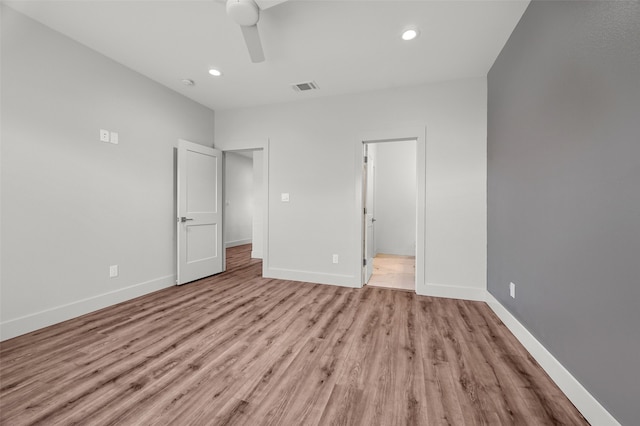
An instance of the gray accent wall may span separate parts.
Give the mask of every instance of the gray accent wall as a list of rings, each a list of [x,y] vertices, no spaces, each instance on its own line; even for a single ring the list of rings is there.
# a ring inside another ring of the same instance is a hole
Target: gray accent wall
[[[620,423],[637,426],[640,417],[640,2],[532,1],[488,75],[488,290],[534,335]],[[509,297],[509,282],[516,283],[516,299]]]

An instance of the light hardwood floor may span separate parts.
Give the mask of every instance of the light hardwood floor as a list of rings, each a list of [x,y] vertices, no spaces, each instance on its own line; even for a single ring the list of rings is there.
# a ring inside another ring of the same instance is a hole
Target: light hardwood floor
[[[407,256],[387,254],[378,254],[373,259],[373,273],[367,285],[375,287],[413,291],[415,292],[415,256]]]
[[[179,287],[170,288],[1,343],[0,350],[0,421],[2,425],[50,424],[195,425],[518,425],[587,424],[581,415],[484,303],[416,296],[412,293],[374,288],[355,289],[260,278],[261,262],[249,259],[250,247],[230,248],[227,273]]]

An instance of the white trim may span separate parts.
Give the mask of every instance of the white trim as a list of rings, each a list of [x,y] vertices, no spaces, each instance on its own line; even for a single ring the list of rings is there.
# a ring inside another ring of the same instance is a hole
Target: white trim
[[[271,267],[267,271],[264,277],[285,280],[331,285],[354,288],[358,288],[361,286],[358,284],[359,278],[351,275],[337,274],[320,273],[309,271],[297,270],[281,268],[275,268]]]
[[[99,295],[51,308],[43,311],[6,321],[0,324],[0,341],[2,341],[71,319],[144,295],[176,285],[176,275],[168,275],[163,277],[140,283]]]
[[[248,239],[237,240],[233,241],[225,242],[225,248],[235,247],[237,246],[244,245],[252,243],[252,239],[250,238]]]
[[[417,294],[425,296],[448,298],[477,301],[486,301],[486,290],[481,288],[474,287],[458,286],[429,283],[418,289]]]
[[[487,292],[485,301],[501,320],[546,372],[581,413],[589,423],[595,426],[620,426],[620,424],[556,358],[520,323],[518,319],[509,312],[494,296]]]

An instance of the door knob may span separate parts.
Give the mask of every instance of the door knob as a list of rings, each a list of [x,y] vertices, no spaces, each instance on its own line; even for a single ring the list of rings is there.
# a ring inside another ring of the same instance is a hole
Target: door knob
[[[193,218],[181,217],[180,218],[180,222],[184,222],[194,220]]]

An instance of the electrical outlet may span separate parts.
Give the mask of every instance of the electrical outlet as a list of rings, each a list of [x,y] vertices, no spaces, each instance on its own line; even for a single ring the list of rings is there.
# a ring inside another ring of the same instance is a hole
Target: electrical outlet
[[[339,258],[338,254],[333,254],[332,260],[334,264],[340,263],[339,262]]]
[[[515,293],[516,290],[515,285],[513,282],[510,282],[509,288],[510,294],[511,297],[515,299],[516,296]]]
[[[110,278],[114,278],[118,276],[119,272],[118,271],[118,265],[111,265],[109,268],[109,274]]]
[[[101,142],[110,142],[110,133],[108,130],[100,129],[99,133]]]
[[[290,193],[281,193],[281,201],[284,202],[289,202],[290,199],[289,194]]]

